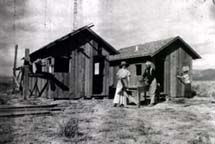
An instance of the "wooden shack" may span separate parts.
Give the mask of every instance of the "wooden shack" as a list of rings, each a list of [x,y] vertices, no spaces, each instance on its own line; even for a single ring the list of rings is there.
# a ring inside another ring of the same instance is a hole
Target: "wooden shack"
[[[59,99],[74,99],[78,98],[83,97],[89,98],[93,96],[107,96],[109,92],[108,86],[109,72],[109,63],[108,59],[110,55],[118,54],[118,51],[113,48],[110,44],[103,39],[91,29],[92,25],[88,25],[78,29],[56,40],[37,50],[30,54],[30,59],[32,63],[33,63],[39,59],[41,59],[42,63],[42,72],[52,74],[48,77],[54,78],[60,82],[65,86],[68,87],[68,90],[62,90],[60,87],[56,86],[51,87],[51,81],[44,78],[38,77],[30,77],[30,92],[35,88],[35,83],[38,88],[38,92],[44,91],[39,95],[44,95],[50,98]],[[33,91],[31,94],[34,95]]]
[[[139,82],[142,77],[145,67],[145,63],[147,60],[151,60],[155,63],[156,69],[157,80],[160,85],[160,91],[170,97],[179,97],[184,96],[185,88],[184,84],[175,76],[183,72],[182,71],[183,67],[189,67],[190,73],[192,79],[192,60],[200,58],[200,55],[196,52],[181,38],[179,36],[170,38],[163,40],[155,41],[123,48],[119,50],[120,54],[110,57],[111,64],[110,71],[112,77],[110,83],[111,86],[116,87],[116,73],[119,67],[118,67],[121,61],[125,61],[131,65],[127,68],[131,71],[131,87],[135,87],[141,84]]]

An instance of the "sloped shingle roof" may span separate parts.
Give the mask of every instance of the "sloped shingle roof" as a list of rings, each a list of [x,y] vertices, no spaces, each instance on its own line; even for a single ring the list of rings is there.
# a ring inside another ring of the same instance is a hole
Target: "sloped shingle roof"
[[[100,42],[104,47],[106,49],[112,54],[119,54],[119,52],[112,46],[101,37],[92,30],[91,27],[95,25],[91,24],[82,27],[66,35],[52,42],[51,42],[43,47],[37,50],[30,54],[31,61],[34,61],[39,58],[44,58],[50,56],[51,56],[50,51],[50,50],[55,48],[60,45],[61,45],[67,41],[80,41],[84,37],[88,38],[89,36],[89,35],[95,39],[96,40]],[[61,51],[63,48],[62,46]]]
[[[110,58],[111,61],[127,59],[134,58],[149,56],[152,57],[154,56],[169,45],[176,41],[177,40],[179,40],[187,46],[192,53],[193,54],[193,58],[200,58],[200,56],[184,41],[178,36],[177,37],[173,37],[166,39],[156,41],[148,42],[144,44],[140,44],[132,46],[119,49],[120,54],[112,56]]]

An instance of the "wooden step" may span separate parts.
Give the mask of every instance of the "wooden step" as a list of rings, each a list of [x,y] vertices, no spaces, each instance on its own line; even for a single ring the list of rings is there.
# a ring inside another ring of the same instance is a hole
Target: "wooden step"
[[[16,109],[31,108],[49,108],[57,106],[57,104],[51,104],[47,105],[2,105],[0,106],[0,110],[3,109]]]
[[[25,112],[27,111],[23,112],[14,112],[0,113],[0,117],[16,117],[20,116],[33,115],[38,115],[51,114],[51,111],[46,111],[48,110],[44,111],[33,111],[29,112],[31,111]]]

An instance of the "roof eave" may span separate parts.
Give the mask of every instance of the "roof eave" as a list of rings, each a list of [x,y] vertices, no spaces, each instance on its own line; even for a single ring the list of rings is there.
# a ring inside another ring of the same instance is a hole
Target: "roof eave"
[[[52,48],[52,47],[60,42],[64,41],[68,39],[78,33],[82,31],[86,30],[90,33],[97,39],[102,41],[102,44],[103,42],[105,46],[109,48],[107,49],[111,52],[110,53],[114,55],[115,54],[119,54],[119,51],[118,51],[112,46],[97,34],[92,30],[90,28],[94,26],[93,24],[89,24],[89,25],[84,26],[64,36],[55,40],[56,41],[50,42],[50,43],[35,51],[30,54],[30,57],[32,57],[32,55],[36,55],[42,52],[48,50],[46,49]]]
[[[114,54],[119,54],[121,53],[117,50],[111,45],[100,36],[92,30],[88,28],[87,30],[98,39],[100,39],[108,48],[109,46],[109,48],[113,55]]]
[[[191,46],[187,43],[179,36],[177,38],[182,41],[185,45],[185,46],[189,48],[193,54],[193,59],[201,59],[201,57]]]
[[[153,58],[155,56],[162,51],[164,49],[170,45],[177,40],[180,40],[185,46],[189,48],[189,49],[192,53],[192,58],[195,59],[200,59],[201,57],[192,47],[183,40],[180,36],[176,36],[173,40],[169,41],[166,45],[161,48],[154,53],[152,55]]]

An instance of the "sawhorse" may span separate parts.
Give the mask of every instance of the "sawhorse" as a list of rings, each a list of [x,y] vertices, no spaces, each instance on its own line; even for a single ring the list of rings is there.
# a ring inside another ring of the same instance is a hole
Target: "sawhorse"
[[[30,97],[33,96],[35,90],[35,93],[38,98],[39,97],[40,97],[47,87],[49,82],[48,79],[45,84],[41,90],[42,91],[39,90],[38,83],[38,77],[33,77],[35,78],[35,82],[34,86],[32,90],[29,89],[30,93],[29,97],[30,95]],[[37,94],[38,94],[38,95],[37,96]]]
[[[146,87],[140,86],[136,86],[138,87],[129,87],[128,86],[127,91],[132,91],[130,92],[134,91],[135,92],[136,90],[136,95],[137,99],[133,98],[133,96],[129,96],[129,94],[127,97],[128,99],[136,104],[138,108],[140,108],[141,102],[141,92],[144,92],[144,100],[146,100],[146,90],[147,92]]]

